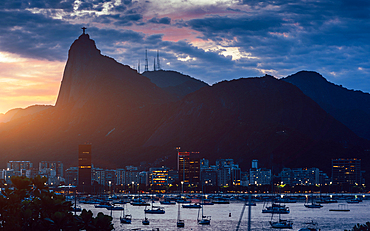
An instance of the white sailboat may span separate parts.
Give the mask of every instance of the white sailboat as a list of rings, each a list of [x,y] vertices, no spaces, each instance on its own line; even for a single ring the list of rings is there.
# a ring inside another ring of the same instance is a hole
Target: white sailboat
[[[178,216],[177,223],[177,227],[184,227],[185,224],[183,219],[182,221],[180,218],[180,204],[178,204]]]
[[[198,220],[197,218],[198,224],[205,225],[210,225],[211,217],[212,216],[204,216],[203,209],[204,205],[201,205],[201,217],[199,217],[199,209],[198,212]]]
[[[290,212],[289,208],[284,205],[280,205],[280,203],[277,204],[275,204],[276,205],[275,208],[279,208],[275,210],[277,211],[272,211],[272,214],[271,221],[269,222],[272,228],[277,228],[286,229],[284,228],[292,229],[293,223],[293,222],[289,220],[285,220],[281,219],[281,214],[285,214]],[[273,217],[274,213],[278,213],[279,215],[279,220],[277,221],[273,221]],[[279,193],[280,195],[280,190],[281,186],[279,186]],[[282,185],[283,188],[286,185]],[[273,207],[274,207],[274,203],[273,204],[272,208]]]
[[[124,224],[131,224],[132,217],[131,214],[125,214],[124,210],[122,210],[122,217],[120,217],[120,222]],[[126,207],[127,209],[127,206]]]

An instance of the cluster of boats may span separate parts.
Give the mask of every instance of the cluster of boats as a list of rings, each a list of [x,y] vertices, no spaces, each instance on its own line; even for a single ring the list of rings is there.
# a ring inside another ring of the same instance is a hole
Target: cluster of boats
[[[146,214],[165,214],[164,207],[153,205],[155,199],[162,205],[178,205],[178,210],[177,227],[185,227],[185,221],[181,217],[181,209],[198,209],[197,223],[203,225],[209,225],[212,217],[204,215],[204,205],[225,204],[229,204],[231,200],[244,200],[246,206],[256,206],[255,202],[264,201],[266,203],[261,213],[271,213],[272,215],[271,221],[269,221],[271,228],[288,229],[293,229],[293,221],[281,218],[282,215],[291,213],[289,207],[284,204],[287,203],[295,203],[299,200],[305,199],[306,203],[303,205],[307,208],[311,209],[322,208],[323,204],[338,203],[334,196],[321,197],[315,200],[314,195],[308,196],[295,197],[281,196],[255,196],[247,202],[246,197],[242,195],[240,196],[226,196],[208,195],[208,198],[203,195],[191,195],[187,197],[175,196],[157,196],[147,197],[144,201],[145,194],[134,198],[129,197],[121,198],[114,198],[102,200],[96,199],[91,199],[80,200],[79,203],[92,204],[97,208],[104,208],[108,210],[122,210],[122,215],[119,220],[123,224],[130,224],[132,219],[132,215],[125,213],[125,208],[121,206],[117,206],[117,204],[130,204],[133,206],[144,206],[144,213],[145,217],[142,221],[142,225],[149,225],[150,221],[146,216]],[[299,231],[318,231],[317,223],[313,222],[309,222],[304,224],[306,227],[300,229]],[[351,198],[347,197],[345,201],[348,203],[362,203],[361,197]],[[346,211],[346,209],[338,208],[329,211]],[[191,202],[194,197],[200,201],[196,203]],[[76,211],[81,208],[75,207]],[[151,200],[151,203],[146,201]],[[275,214],[279,216],[274,217]],[[266,202],[269,199],[269,203]]]
[[[181,219],[180,214],[180,204],[183,204],[181,208],[195,208],[199,209],[198,212],[198,216],[197,220],[198,224],[205,225],[209,225],[211,220],[211,216],[205,216],[203,212],[203,207],[204,203],[208,203],[207,202],[197,203],[192,204],[191,200],[181,199],[176,200],[178,201],[169,200],[171,199],[167,199],[159,202],[162,204],[178,204],[178,212],[177,227],[184,227],[185,223],[183,219]],[[141,198],[136,198],[132,200],[131,199],[130,204],[133,206],[145,206],[144,212],[145,216],[143,221],[142,222],[143,225],[149,225],[150,223],[149,219],[146,216],[146,214],[165,214],[165,211],[163,207],[153,205],[154,201],[152,199],[151,207],[147,208],[150,204]],[[120,217],[120,219],[121,223],[126,224],[130,224],[131,222],[132,217],[129,213],[125,215],[123,211],[122,217]],[[210,204],[212,202],[208,202]],[[201,210],[201,214],[200,216],[200,212]]]
[[[277,221],[273,221],[273,215],[270,222],[269,222],[272,228],[287,229],[293,229],[293,222],[285,219],[281,219],[281,214],[289,214],[290,212],[289,208],[285,205],[280,204],[281,202],[288,203],[295,203],[296,201],[291,199],[287,200],[288,199],[279,198],[273,202],[270,206],[266,206],[262,211],[262,213],[278,214],[279,217]],[[310,198],[312,203],[306,203],[303,205],[307,208],[322,208],[323,206],[322,204],[338,203],[338,201],[331,198],[321,198],[315,201],[314,202],[312,194]],[[305,223],[306,227],[300,229],[299,231],[315,231],[319,230],[316,223],[312,221],[312,222]],[[351,211],[343,204],[339,204],[337,209],[331,209],[328,211],[346,212]],[[362,202],[361,198],[355,197],[354,199],[346,200],[347,203],[358,203]]]

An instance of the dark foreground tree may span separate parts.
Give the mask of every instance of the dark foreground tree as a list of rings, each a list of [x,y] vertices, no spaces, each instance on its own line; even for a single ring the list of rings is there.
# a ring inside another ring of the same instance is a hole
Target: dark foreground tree
[[[14,188],[3,190],[0,195],[0,230],[10,230],[15,231],[20,230],[24,231],[43,230],[48,230],[52,231],[57,230],[75,231],[82,230],[92,231],[105,230],[113,230],[112,217],[99,213],[94,219],[92,212],[84,210],[78,217],[72,214],[72,203],[65,200],[65,197],[51,192],[45,184],[47,179],[38,176],[33,179],[22,177],[11,177]]]
[[[370,231],[370,222],[366,222],[366,224],[357,224],[350,230],[344,230],[347,231]]]

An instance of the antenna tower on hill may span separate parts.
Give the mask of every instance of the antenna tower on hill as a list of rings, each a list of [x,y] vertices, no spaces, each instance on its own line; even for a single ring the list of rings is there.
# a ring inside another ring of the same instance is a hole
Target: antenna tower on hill
[[[140,72],[140,60],[138,60],[138,70],[137,68],[139,74]]]
[[[145,51],[145,71],[148,71],[148,63],[147,52],[147,48]]]
[[[156,61],[154,57],[154,61],[153,70],[156,71]]]
[[[157,49],[157,70],[161,70],[160,63],[159,55],[159,51]]]

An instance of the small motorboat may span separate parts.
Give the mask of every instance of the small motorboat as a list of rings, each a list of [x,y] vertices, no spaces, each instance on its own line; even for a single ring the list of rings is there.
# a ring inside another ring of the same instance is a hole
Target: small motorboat
[[[198,203],[194,203],[196,204],[185,204],[181,206],[184,208],[201,208],[201,205]]]
[[[166,200],[164,201],[160,201],[160,204],[168,205],[172,205],[177,203],[174,201]]]
[[[351,199],[353,200],[347,200],[346,202],[350,204],[356,204],[360,203],[360,201],[355,199]]]
[[[202,219],[198,219],[198,224],[205,225],[210,225],[211,217],[209,216],[202,216]]]
[[[128,214],[123,217],[120,217],[120,222],[124,224],[131,224],[132,216]]]
[[[184,220],[178,220],[177,223],[177,227],[184,227],[185,225]]]
[[[124,208],[119,206],[109,206],[111,207],[106,207],[107,210],[124,210]]]
[[[316,203],[313,203],[309,204],[305,204],[304,206],[307,208],[319,208],[324,207],[320,204]]]
[[[165,214],[165,212],[164,208],[156,206],[153,206],[149,209],[144,209],[145,213],[154,214]]]
[[[340,212],[349,212],[350,210],[346,204],[338,204],[338,208],[336,209],[329,209],[329,211]]]
[[[261,211],[263,212],[261,213],[265,213],[282,214],[289,214],[290,212],[289,207],[284,206],[286,205],[282,205],[274,203],[273,202],[272,206],[267,207]]]
[[[142,222],[143,225],[149,225],[150,223],[148,219],[148,218],[145,217],[145,218]]]

